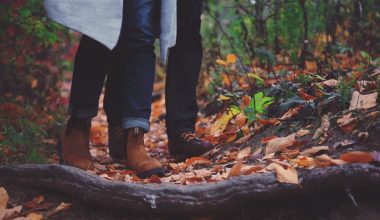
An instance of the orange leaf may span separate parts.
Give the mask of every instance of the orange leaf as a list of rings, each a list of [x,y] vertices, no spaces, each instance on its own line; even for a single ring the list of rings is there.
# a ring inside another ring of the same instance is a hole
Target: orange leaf
[[[298,91],[300,95],[301,98],[306,101],[309,101],[317,99],[317,97],[313,96],[312,96],[308,94],[304,91],[304,88],[300,88]]]
[[[344,154],[340,156],[340,159],[350,163],[368,163],[372,161],[373,159],[373,158],[372,154],[368,152],[354,151],[353,152],[349,152]]]
[[[280,118],[278,119],[281,121],[293,118],[294,117],[299,114],[300,110],[304,107],[301,105],[298,106],[291,109],[287,112]]]
[[[148,182],[151,183],[157,183],[157,184],[161,183],[161,179],[156,175],[154,175],[150,177]]]
[[[244,127],[247,123],[248,120],[246,116],[242,113],[241,113],[237,115],[235,119],[235,122],[238,127],[239,128],[240,128]]]
[[[277,119],[270,119],[266,120],[264,119],[260,119],[259,122],[260,124],[265,125],[277,125],[281,122]]]
[[[239,161],[232,167],[228,176],[228,178],[231,177],[236,176],[240,176],[241,171],[243,164],[242,160]]]
[[[187,166],[199,164],[203,164],[212,165],[212,162],[209,160],[205,158],[201,157],[193,157],[188,159],[187,159],[185,163]]]
[[[226,59],[228,64],[232,64],[236,62],[237,60],[237,56],[234,54],[228,54]]]

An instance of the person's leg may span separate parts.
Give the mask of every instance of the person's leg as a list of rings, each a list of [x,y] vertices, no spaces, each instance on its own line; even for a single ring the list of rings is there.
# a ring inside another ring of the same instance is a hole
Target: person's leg
[[[169,52],[169,61],[167,70],[166,89],[166,123],[169,140],[169,150],[172,155],[186,158],[187,157],[198,156],[213,148],[211,144],[200,140],[194,137],[195,124],[198,111],[198,107],[196,97],[196,91],[202,60],[202,47],[200,31],[201,23],[201,17],[203,0],[178,0],[178,22],[177,43]]]
[[[159,1],[155,0],[127,0],[123,2],[125,10],[123,22],[123,28],[120,40],[115,51],[121,59],[119,69],[118,86],[120,86],[120,96],[122,123],[121,125],[125,132],[124,152],[127,158],[127,164],[130,168],[134,169],[141,178],[145,178],[154,175],[163,175],[164,173],[161,164],[157,161],[149,157],[145,149],[143,137],[145,132],[149,131],[149,120],[151,112],[151,104],[154,80],[155,76],[155,62],[156,58],[154,50],[155,34],[157,18],[157,7],[159,7]]]
[[[75,58],[73,78],[71,92],[69,111],[71,116],[58,143],[58,151],[61,163],[65,163],[79,168],[86,169],[92,168],[91,156],[89,152],[89,139],[91,123],[91,119],[97,115],[98,111],[98,102],[100,94],[101,93],[106,73],[110,51],[104,46],[92,39],[86,36],[83,36],[81,41]]]

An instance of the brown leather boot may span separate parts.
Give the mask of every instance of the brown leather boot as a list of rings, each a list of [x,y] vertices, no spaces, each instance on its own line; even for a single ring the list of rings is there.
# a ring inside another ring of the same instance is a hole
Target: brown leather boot
[[[91,170],[94,168],[91,155],[89,151],[89,144],[91,124],[91,120],[89,120],[70,118],[67,123],[66,127],[57,145],[57,149],[60,163],[76,167],[85,170]]]
[[[144,140],[144,131],[140,128],[132,128],[127,130],[124,145],[124,151],[126,154],[127,162],[127,166],[136,171],[138,177],[143,179],[151,177],[153,175],[164,176],[165,172],[160,163],[156,160],[151,158],[147,153],[145,149]]]

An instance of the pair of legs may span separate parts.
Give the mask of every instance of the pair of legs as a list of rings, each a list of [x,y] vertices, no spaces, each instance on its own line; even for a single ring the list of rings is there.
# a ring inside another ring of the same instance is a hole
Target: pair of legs
[[[69,108],[72,118],[83,120],[90,120],[97,115],[99,98],[107,74],[105,102],[105,108],[109,124],[113,126],[119,126],[125,131],[137,128],[145,132],[149,130],[149,119],[151,112],[152,91],[154,80],[155,57],[153,44],[155,37],[158,1],[154,0],[127,0],[125,4],[125,16],[123,20],[123,30],[117,47],[112,51],[88,37],[84,36],[81,41],[75,60],[73,82]],[[202,0],[178,0],[178,33],[176,46],[170,49],[167,74],[166,97],[166,103],[167,111],[166,122],[169,139],[169,149],[172,154],[183,154],[187,156],[195,156],[210,150],[212,146],[188,135],[181,136],[185,133],[193,133],[198,110],[196,99],[196,87],[199,75],[202,57],[202,49],[200,31],[200,20]],[[132,162],[137,170],[146,170],[146,168],[139,169],[136,160],[141,161],[151,170],[160,167],[145,156],[146,152],[140,153],[130,150],[132,145],[139,145],[140,152],[142,135],[136,134],[128,134],[121,138],[120,146],[113,148],[113,154]],[[83,140],[82,145],[89,139],[85,134]],[[140,137],[139,141],[134,137]]]

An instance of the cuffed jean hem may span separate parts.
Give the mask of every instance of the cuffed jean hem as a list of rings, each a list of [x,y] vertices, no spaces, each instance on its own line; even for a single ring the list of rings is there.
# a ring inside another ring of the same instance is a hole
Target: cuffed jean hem
[[[71,105],[69,105],[68,110],[68,115],[69,113],[72,117],[80,119],[91,119],[97,116],[98,112],[98,109],[90,109],[86,110],[82,109],[78,109]]]
[[[122,121],[122,125],[123,129],[135,128],[137,127],[142,129],[146,132],[148,132],[150,127],[150,123],[149,120],[141,118],[123,118]]]

